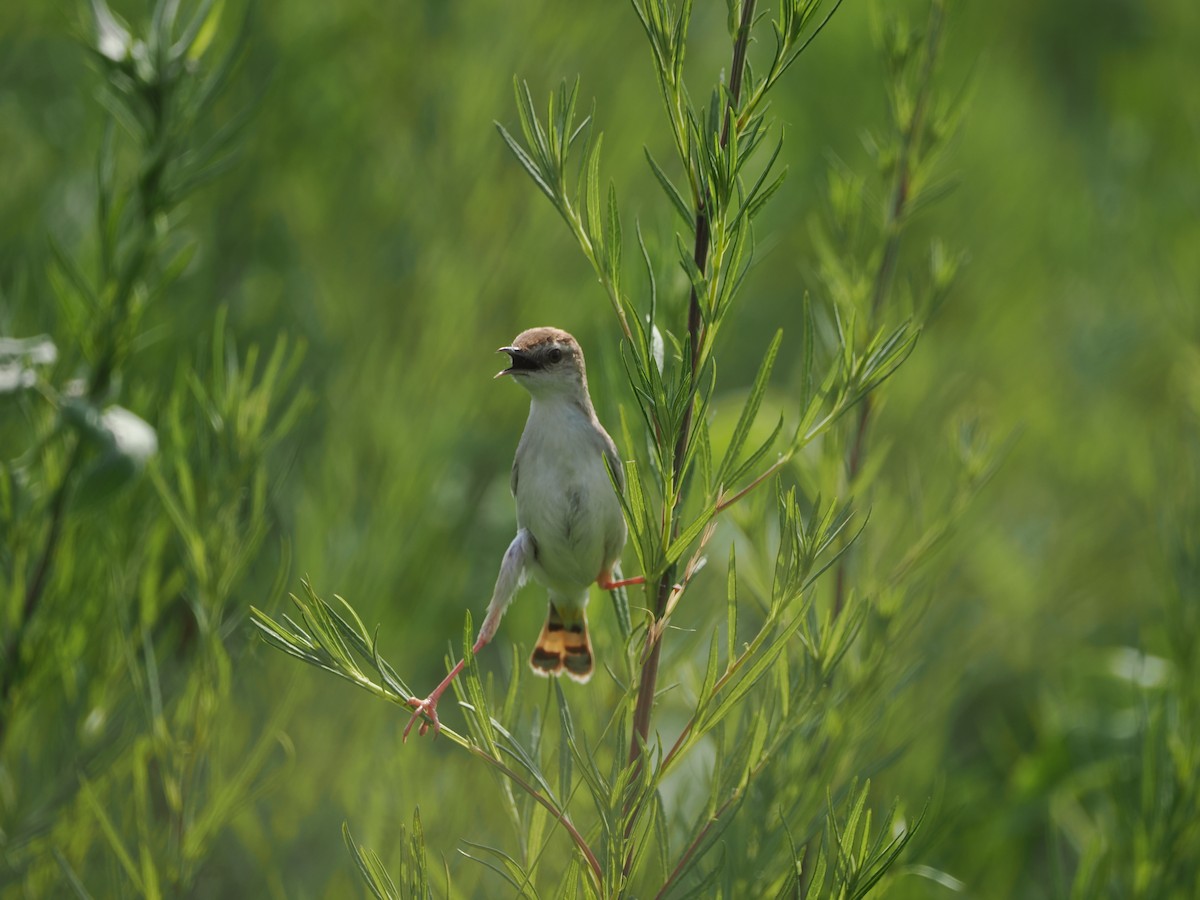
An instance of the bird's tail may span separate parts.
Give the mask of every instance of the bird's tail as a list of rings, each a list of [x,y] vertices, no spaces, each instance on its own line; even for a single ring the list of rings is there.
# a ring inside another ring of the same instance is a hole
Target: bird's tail
[[[581,606],[576,608],[565,607],[562,611],[551,601],[547,619],[530,659],[530,666],[537,675],[545,676],[565,674],[574,680],[583,683],[589,680],[594,669],[592,648],[588,631],[585,608]]]

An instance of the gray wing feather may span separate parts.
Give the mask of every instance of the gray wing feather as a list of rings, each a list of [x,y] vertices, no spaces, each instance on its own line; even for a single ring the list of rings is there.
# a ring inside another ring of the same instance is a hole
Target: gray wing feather
[[[480,629],[480,637],[487,642],[494,635],[502,617],[517,590],[524,584],[528,573],[528,566],[535,553],[535,545],[531,535],[526,529],[520,528],[503,557],[491,600],[484,620]]]
[[[615,480],[619,491],[623,494],[625,486],[623,468],[615,443],[607,432],[597,422],[597,427],[602,444],[603,453]]]
[[[605,539],[605,564],[615,563],[618,561],[627,536],[626,524],[622,512],[617,510],[615,519]],[[623,494],[625,486],[623,468],[615,443],[604,429],[597,421],[596,426],[601,439],[603,454],[619,491]]]
[[[515,453],[510,478],[510,488],[512,496],[516,497],[518,488],[520,463],[525,454],[528,440],[528,429],[522,433]]]

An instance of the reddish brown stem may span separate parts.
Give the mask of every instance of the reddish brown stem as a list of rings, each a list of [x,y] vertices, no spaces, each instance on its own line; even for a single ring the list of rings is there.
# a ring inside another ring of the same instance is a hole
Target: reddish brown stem
[[[647,741],[662,643],[654,637],[652,631],[642,670],[634,716],[634,731],[630,745],[629,758],[631,763],[639,758],[642,743]],[[733,113],[739,99],[744,74],[746,49],[748,44],[756,0],[745,0],[734,45],[729,88],[729,105],[725,112],[720,141],[723,148],[727,145],[730,135]],[[691,373],[691,389],[694,400],[700,355],[699,351],[702,335],[702,313],[699,296],[693,284],[689,297],[688,330]],[[696,210],[696,238],[693,257],[699,271],[705,271],[710,245],[710,226],[708,212],[701,199]],[[674,479],[676,486],[680,483],[690,438],[693,403],[689,403],[685,411],[673,457]],[[670,566],[662,575],[657,587],[655,612],[656,618],[663,616],[675,579],[675,566]],[[678,535],[679,523],[676,507],[672,512],[672,535]]]

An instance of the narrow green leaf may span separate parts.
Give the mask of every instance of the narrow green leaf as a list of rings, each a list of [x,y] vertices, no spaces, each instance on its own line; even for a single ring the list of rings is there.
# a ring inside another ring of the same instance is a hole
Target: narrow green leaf
[[[785,653],[780,655],[775,668],[777,679],[777,692],[780,708],[780,715],[783,720],[787,721],[790,711],[790,699],[791,689],[789,655]]]
[[[825,886],[827,867],[826,855],[822,848],[818,853],[812,877],[809,883],[809,888],[805,896],[805,900],[821,900],[826,897]]]
[[[570,714],[565,696],[559,679],[554,679],[555,696],[559,711],[560,727],[559,757],[558,761],[559,769],[559,796],[565,800],[570,797],[573,778],[572,760],[575,749],[575,742]]]
[[[774,663],[777,658],[786,648],[791,638],[799,628],[805,618],[801,615],[797,615],[784,627],[778,633],[736,682],[728,686],[726,691],[715,706],[706,711],[703,722],[698,724],[696,731],[698,736],[728,715],[752,689]]]
[[[519,897],[529,896],[537,898],[537,893],[533,889],[530,876],[516,860],[500,849],[463,839],[463,844],[470,848],[483,852],[496,859],[498,863],[469,853],[464,850],[458,851],[465,857],[484,866],[504,878],[516,891]]]
[[[204,80],[192,103],[193,110],[198,113],[206,108],[222,92],[247,46],[251,30],[250,26],[251,18],[257,5],[253,3],[246,3],[232,42],[222,57],[210,70],[211,74]],[[199,36],[193,48],[199,47],[203,38]]]
[[[548,184],[540,168],[524,149],[500,123],[496,122],[495,124],[502,138],[513,154],[538,187],[553,203],[558,204],[558,198],[557,191]]]
[[[251,606],[251,622],[262,634],[264,640],[281,650],[305,661],[320,665],[323,660],[312,652],[316,648],[294,632],[279,624],[264,612]]]
[[[801,394],[801,408],[807,408],[813,397],[813,376],[815,349],[815,333],[816,327],[809,292],[805,291],[803,297],[804,341],[803,353],[804,357],[802,373]]]
[[[61,246],[57,239],[50,237],[49,242],[52,255],[59,268],[79,294],[94,311],[100,305],[95,291],[75,259]]]
[[[696,426],[693,440],[696,446],[696,455],[699,465],[701,482],[707,495],[716,488],[713,482],[713,464],[710,431],[707,421],[700,420]]]
[[[685,244],[680,236],[676,234],[677,247],[680,264],[688,278],[692,288],[696,293],[697,297],[707,296],[708,290],[708,280],[698,267],[693,257],[693,250]]]
[[[653,552],[651,543],[654,539],[655,528],[646,504],[644,488],[639,468],[634,460],[625,462],[626,482],[625,498],[622,502],[628,505],[628,515],[635,538],[634,545],[643,572],[650,576],[652,568],[650,564]]]
[[[567,94],[565,80],[561,82],[559,91],[561,115],[559,121],[560,143],[560,153],[559,158],[565,163],[571,145],[591,120],[591,116],[586,117],[577,129],[571,129],[577,104],[581,79],[577,76],[572,86],[569,94]]]
[[[716,513],[716,505],[715,500],[699,514],[693,522],[681,531],[679,537],[670,544],[665,553],[664,558],[667,564],[671,564],[681,557],[694,541],[700,536],[704,529],[712,520]]]
[[[731,541],[728,566],[727,587],[727,667],[736,658],[737,636],[737,585],[735,543]]]
[[[638,241],[647,275],[650,291],[648,322],[651,330],[656,320],[657,302],[657,284],[651,257],[646,245],[640,225],[640,218],[635,223],[635,229]]]
[[[800,46],[790,54],[779,68],[775,76],[776,80],[794,63],[824,29],[842,4],[843,0],[835,0],[833,6],[823,19],[809,34]],[[805,10],[805,15],[799,18],[794,31],[791,43],[795,41],[812,14],[816,12],[819,3],[814,3]]]
[[[460,683],[467,700],[466,712],[472,731],[486,748],[493,758],[500,759],[500,753],[496,739],[496,733],[484,690],[476,656],[473,651],[474,633],[471,615],[469,609],[465,615],[463,646],[463,657],[465,664],[462,674],[454,683],[456,690]]]
[[[590,145],[584,165],[586,173],[586,206],[588,230],[594,244],[603,242],[605,235],[603,228],[600,192],[599,165],[603,134],[598,132]]]
[[[764,441],[753,451],[744,460],[729,477],[729,484],[738,484],[757,464],[766,454],[775,443],[783,428],[784,422],[783,415],[780,415],[775,426]]]
[[[224,4],[223,0],[214,7],[214,0],[201,0],[192,17],[181,33],[179,39],[171,46],[171,55],[176,58],[184,57],[193,62],[199,59],[211,43],[218,30]]]
[[[617,293],[620,294],[620,283],[622,240],[622,236],[615,184],[610,181],[607,198],[607,213],[608,217],[606,247],[609,276]]]
[[[784,169],[766,188],[762,189],[749,205],[747,211],[748,218],[753,221],[777,191],[781,188],[787,177],[788,170]]]
[[[630,879],[637,878],[642,861],[651,848],[650,834],[659,834],[660,828],[658,817],[662,806],[655,801],[658,794],[654,793],[637,802],[636,807],[645,811],[634,824],[635,828],[630,835],[629,843],[633,845],[631,854],[625,854]]]
[[[654,175],[677,213],[690,231],[695,229],[694,215],[688,204],[654,158],[648,148],[644,148],[645,155]]]
[[[138,867],[123,843],[115,826],[104,809],[90,781],[80,774],[81,793],[87,804],[94,814],[109,845],[121,866],[140,893],[144,890]]]
[[[835,563],[840,559],[857,540],[870,520],[870,512],[868,511],[857,531],[840,546],[837,551],[823,561],[821,565],[806,575],[801,585],[801,590],[806,590]],[[847,516],[839,526],[833,536],[840,532],[850,520],[850,515],[847,511]]]
[[[521,682],[520,673],[523,668],[519,650],[514,642],[511,646],[511,675],[505,698],[501,708],[501,720],[507,723],[513,722],[517,707],[517,703],[520,695],[518,688]]]
[[[782,150],[783,140],[782,135],[777,142],[774,151],[760,173],[755,183],[746,194],[745,198],[730,224],[730,230],[736,229],[742,221],[743,217],[752,218],[776,189],[781,185],[786,175],[786,170],[778,176],[764,194],[760,193],[763,189],[763,185],[773,168]]]
[[[514,77],[514,91],[523,134],[532,154],[536,156],[539,162],[544,165],[549,164],[551,160],[551,154],[547,136],[536,114],[531,93],[527,84]]]
[[[854,850],[853,846],[860,819],[865,808],[871,781],[867,779],[858,793],[854,801],[849,814],[842,830],[843,834],[841,842],[842,852],[849,856],[853,856]]]
[[[726,486],[725,478],[732,471],[756,417],[768,384],[769,378],[782,341],[782,329],[778,329],[775,334],[764,356],[749,395],[736,424],[730,444],[717,474],[718,487]]]
[[[415,893],[422,899],[430,896],[427,874],[427,865],[423,827],[418,806],[414,810],[412,829],[410,840],[410,859],[416,876]]]
[[[92,896],[88,891],[58,847],[53,847],[52,853],[62,872],[64,878],[78,900],[93,900]]]
[[[718,650],[719,642],[717,631],[714,629],[711,635],[709,650],[705,672],[697,697],[696,709],[693,715],[693,720],[699,720],[712,699],[714,686],[718,675],[719,665],[719,654]]]
[[[655,837],[654,844],[658,854],[658,865],[664,879],[671,870],[668,860],[670,856],[670,839],[666,814],[660,791],[656,791],[651,799],[657,808],[654,821],[654,829]]]

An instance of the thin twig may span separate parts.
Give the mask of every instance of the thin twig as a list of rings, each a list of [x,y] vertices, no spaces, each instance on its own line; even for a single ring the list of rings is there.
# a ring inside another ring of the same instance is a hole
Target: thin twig
[[[748,484],[731,495],[721,497],[715,508],[715,514],[719,514],[738,502],[755,489],[761,485],[791,460],[794,451],[790,449],[784,453],[773,463]]]
[[[603,884],[602,871],[599,861],[581,834],[571,821],[565,810],[560,809],[545,796],[512,769],[472,743],[462,744],[468,751],[491,764],[500,772],[521,788],[530,797],[549,812],[553,818],[561,824],[584,856],[593,875],[598,889]]]

